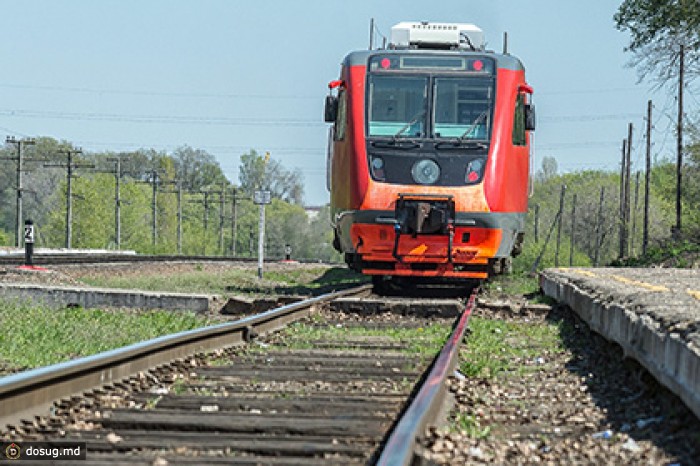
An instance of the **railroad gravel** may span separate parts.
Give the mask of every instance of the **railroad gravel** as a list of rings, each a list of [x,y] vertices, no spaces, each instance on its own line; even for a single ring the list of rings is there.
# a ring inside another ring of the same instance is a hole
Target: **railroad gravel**
[[[453,419],[460,413],[475,419],[474,426],[431,429],[424,444],[425,461],[440,464],[648,464],[687,465],[700,464],[700,423],[677,398],[660,386],[636,363],[624,359],[621,350],[592,332],[567,309],[542,305],[530,305],[524,297],[490,296],[480,300],[476,315],[526,323],[564,322],[576,331],[563,336],[563,351],[542,350],[537,358],[517,362],[530,370],[491,378],[467,379],[458,375],[450,379],[449,387],[456,400],[451,415]],[[194,264],[161,264],[126,264],[103,265],[86,269],[84,265],[53,268],[50,273],[21,272],[12,267],[0,268],[0,281],[74,286],[83,284],[82,279],[91,274],[172,274],[194,269]],[[370,322],[379,327],[424,325],[426,320],[387,313],[364,317],[325,310],[323,315],[344,327]],[[113,398],[113,392],[94,404],[103,408],[131,407],[141,405],[142,401],[131,396]],[[169,391],[177,380],[176,375],[163,377],[158,381],[135,378],[142,390]],[[185,376],[202,362],[192,359],[181,371],[179,377]],[[76,423],[67,430],[86,427],[79,422],[88,422],[87,416],[77,416]],[[205,269],[215,274],[223,264],[213,264]],[[315,387],[323,392],[324,386]]]
[[[700,464],[700,423],[677,397],[662,387],[638,364],[624,358],[621,350],[593,332],[566,307],[527,307],[522,299],[503,299],[494,304],[482,300],[476,315],[530,324],[562,323],[575,331],[562,332],[563,350],[542,350],[538,357],[516,362],[522,367],[531,369],[489,378],[452,377],[448,385],[456,400],[451,415],[453,420],[459,415],[473,420],[471,424],[431,430],[424,445],[424,459],[435,464],[646,464],[687,465]],[[537,342],[526,343],[535,346]]]

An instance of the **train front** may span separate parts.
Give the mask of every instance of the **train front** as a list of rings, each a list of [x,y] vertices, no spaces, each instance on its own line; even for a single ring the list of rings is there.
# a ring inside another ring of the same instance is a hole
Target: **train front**
[[[326,103],[326,121],[333,122],[328,160],[332,218],[336,236],[334,244],[352,268],[369,275],[481,279],[508,267],[509,261],[521,249],[527,205],[530,158],[530,131],[534,129],[534,111],[522,64],[515,56],[484,51],[483,33],[473,25],[436,23],[401,23],[393,28],[390,49],[354,52],[345,57],[340,79],[328,85],[338,93],[330,95]]]

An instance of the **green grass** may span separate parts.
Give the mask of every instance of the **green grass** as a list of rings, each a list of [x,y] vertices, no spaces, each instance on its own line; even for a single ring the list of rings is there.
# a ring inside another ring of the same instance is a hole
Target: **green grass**
[[[470,438],[479,439],[484,439],[488,437],[491,431],[491,426],[482,427],[480,422],[475,416],[464,413],[458,413],[451,425],[451,431],[464,431]]]
[[[483,286],[484,290],[488,293],[492,293],[496,292],[508,295],[533,295],[539,293],[539,278],[536,276],[531,276],[526,273],[517,273],[497,276],[487,281]]]
[[[700,253],[700,244],[687,241],[677,242],[669,242],[660,246],[653,246],[648,249],[647,254],[643,256],[627,258],[623,260],[616,260],[611,263],[612,266],[635,267],[648,267],[661,264],[667,267],[682,268],[690,268],[697,264]]]
[[[560,335],[563,330],[560,323],[555,324],[546,322],[517,323],[474,317],[470,321],[470,334],[460,356],[460,370],[466,377],[476,377],[489,378],[510,373],[522,373],[537,366],[523,366],[521,360],[532,360],[548,352],[553,353],[564,351]]]
[[[417,328],[402,328],[372,329],[357,327],[320,327],[302,323],[295,323],[283,331],[282,335],[286,346],[299,349],[310,348],[315,340],[324,340],[341,342],[345,339],[356,337],[387,337],[397,342],[408,342],[406,352],[419,355],[432,356],[440,349],[449,335],[451,330],[450,326],[435,324]]]
[[[193,271],[170,275],[160,275],[133,277],[103,277],[84,277],[82,281],[92,286],[189,293],[222,294],[266,294],[270,293],[283,294],[306,294],[326,287],[358,284],[366,280],[346,268],[307,267],[291,268],[287,270],[264,271],[262,281],[257,276],[257,269],[229,269],[213,273],[200,267]]]
[[[101,352],[170,333],[197,328],[209,324],[208,319],[191,313],[181,312],[153,311],[136,313],[112,312],[91,309],[73,308],[54,310],[28,305],[0,302],[0,326],[3,330],[0,334],[0,359],[12,367],[23,368],[39,367]]]

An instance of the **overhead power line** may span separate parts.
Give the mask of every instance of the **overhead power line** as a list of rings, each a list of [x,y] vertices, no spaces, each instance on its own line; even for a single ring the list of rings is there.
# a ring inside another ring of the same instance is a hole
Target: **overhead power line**
[[[144,90],[132,90],[104,89],[80,87],[40,86],[35,86],[22,84],[0,83],[0,88],[21,89],[45,91],[79,93],[124,95],[168,97],[199,98],[217,98],[240,99],[254,99],[277,100],[281,99],[300,100],[318,100],[318,95],[302,95],[290,94],[286,95],[252,94],[216,93],[180,92],[168,92]]]
[[[261,126],[315,126],[324,127],[327,125],[319,120],[285,119],[252,118],[246,117],[234,118],[228,117],[157,115],[132,115],[101,113],[89,113],[11,109],[0,109],[0,116],[28,118],[42,118],[66,120],[101,121],[148,123],[189,124],[220,125]]]

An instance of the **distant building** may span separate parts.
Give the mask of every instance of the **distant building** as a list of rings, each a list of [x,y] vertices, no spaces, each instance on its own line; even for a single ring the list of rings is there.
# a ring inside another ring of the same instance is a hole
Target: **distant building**
[[[312,220],[318,217],[320,210],[324,207],[322,206],[305,206],[304,209],[309,219]]]

